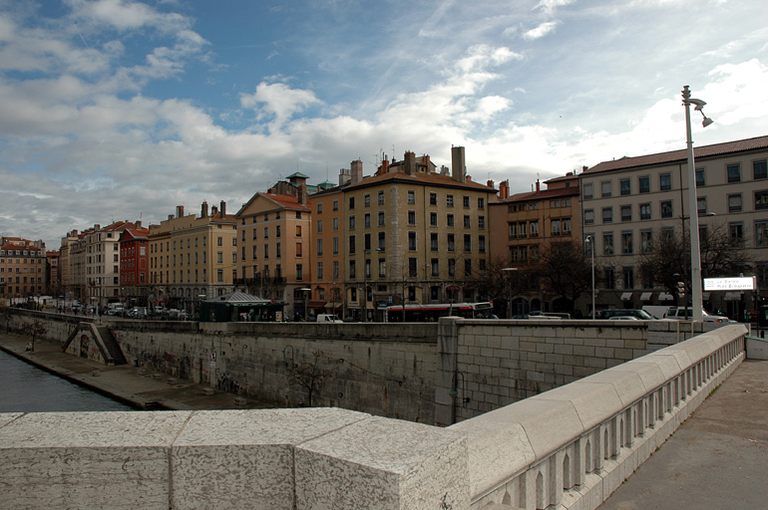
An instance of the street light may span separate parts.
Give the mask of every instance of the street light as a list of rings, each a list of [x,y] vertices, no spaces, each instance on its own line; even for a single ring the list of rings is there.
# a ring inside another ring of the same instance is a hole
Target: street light
[[[585,238],[585,242],[589,243],[591,251],[591,290],[592,312],[592,320],[596,319],[595,287],[595,252],[594,239],[592,235],[587,235]]]
[[[683,103],[685,110],[686,136],[688,155],[688,198],[691,262],[691,295],[693,314],[693,320],[699,322],[703,321],[703,303],[699,236],[695,163],[692,136],[691,132],[690,105],[695,105],[695,110],[700,112],[703,117],[702,126],[706,127],[714,122],[704,114],[703,109],[706,102],[690,97],[689,85],[685,85],[682,91]]]
[[[512,319],[512,294],[511,296],[512,291],[511,284],[510,287],[507,300],[508,301],[507,306],[507,311],[508,319]],[[506,267],[502,268],[502,272],[510,274],[519,270],[519,267]]]

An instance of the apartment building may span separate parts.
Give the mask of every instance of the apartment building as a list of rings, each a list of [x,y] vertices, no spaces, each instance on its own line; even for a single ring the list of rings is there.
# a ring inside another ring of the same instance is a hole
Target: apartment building
[[[290,182],[281,181],[266,192],[257,192],[241,208],[236,215],[239,244],[239,277],[236,282],[250,293],[272,301],[286,303],[284,314],[292,320],[304,318],[315,304],[310,304],[312,276],[311,266],[312,256],[312,244],[311,211],[307,204],[307,193],[306,176],[296,173],[289,177]]]
[[[146,306],[149,293],[149,229],[142,227],[138,221],[135,228],[126,228],[122,233],[119,239],[120,262],[119,273],[122,302]]]
[[[540,254],[546,253],[554,243],[572,242],[581,247],[581,211],[579,197],[579,177],[570,171],[564,176],[553,178],[544,182],[546,188],[542,189],[538,179],[531,191],[509,195],[508,181],[500,183],[498,200],[489,205],[491,248],[491,260],[497,265],[522,273],[531,268],[539,261]],[[534,311],[549,311],[557,309],[555,301],[560,297],[537,285],[532,289],[519,289],[517,294],[508,298],[512,300],[508,310],[512,315],[522,315]]]
[[[150,284],[148,300],[151,305],[168,305],[194,312],[200,301],[216,296],[222,296],[233,291],[237,259],[236,216],[227,214],[225,201],[221,201],[218,207],[212,206],[210,212],[207,202],[201,203],[200,215],[191,214],[185,215],[183,205],[177,206],[175,215],[170,215],[158,225],[150,225],[148,237],[149,253],[149,274]]]
[[[41,241],[33,241],[18,237],[0,237],[0,298],[7,302],[14,300],[23,300],[30,297],[43,295],[45,291],[46,273],[46,255],[45,244]]]
[[[686,236],[689,222],[687,153],[685,149],[603,162],[581,173],[582,216],[584,235],[595,239],[595,253],[600,272],[597,307],[617,306],[632,307],[655,304],[672,305],[673,297],[646,275],[640,275],[638,266],[641,257],[650,251],[657,236],[664,235]],[[757,275],[760,296],[765,296],[768,270],[768,136],[696,147],[695,152],[698,221],[701,231],[719,229],[727,232],[733,243],[744,247],[751,263],[743,269],[744,276]],[[720,292],[704,294],[705,307],[712,310],[720,309],[733,317],[742,317],[745,310],[752,309],[756,295],[748,292]]]
[[[484,292],[476,283],[478,275],[487,267],[489,253],[488,202],[495,194],[494,187],[474,182],[466,173],[464,147],[453,147],[452,152],[452,170],[444,166],[438,170],[428,154],[420,157],[407,151],[401,161],[384,159],[373,176],[364,176],[362,160],[353,161],[348,172],[342,169],[339,188],[311,195],[310,202],[316,212],[314,233],[324,252],[321,271],[326,274],[326,264],[331,263],[330,275],[317,280],[312,296],[318,301],[325,295],[326,307],[338,312],[339,303],[344,316],[360,320],[381,319],[381,309],[389,304],[458,301],[484,298]]]
[[[61,292],[66,299],[74,299],[76,286],[74,275],[74,262],[73,251],[78,239],[79,234],[77,230],[72,230],[65,235],[61,239],[59,251],[59,275]]]
[[[61,283],[59,267],[60,252],[53,250],[46,252],[46,280],[45,284],[46,294],[57,297],[61,294]]]

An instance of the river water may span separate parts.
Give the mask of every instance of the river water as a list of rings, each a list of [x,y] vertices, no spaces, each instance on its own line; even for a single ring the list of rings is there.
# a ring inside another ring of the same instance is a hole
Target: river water
[[[46,372],[20,360],[0,350],[0,412],[80,411],[103,411],[130,410],[130,407]]]

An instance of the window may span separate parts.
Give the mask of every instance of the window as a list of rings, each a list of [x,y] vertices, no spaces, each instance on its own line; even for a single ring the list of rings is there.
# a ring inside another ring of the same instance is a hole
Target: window
[[[767,162],[764,158],[763,160],[753,161],[753,180],[759,180],[768,178],[768,166]]]
[[[378,235],[378,251],[381,252],[385,251],[386,242],[385,241],[385,232],[379,232]]]
[[[639,176],[638,181],[639,193],[646,193],[650,192],[650,177],[648,176]]]
[[[323,254],[323,240],[324,239],[320,238],[316,240],[316,251],[318,256],[322,256]]]
[[[470,206],[470,197],[468,196],[463,196],[463,207],[465,208],[469,208]]]
[[[412,231],[408,231],[408,248],[411,252],[416,250],[416,232]]]
[[[741,181],[740,164],[736,163],[737,164],[728,164],[726,168],[727,170],[727,183],[736,183]]]
[[[277,242],[275,247],[276,257],[281,257],[281,243]]]
[[[706,197],[698,197],[697,200],[697,211],[698,215],[705,215],[707,211],[707,204]]]
[[[485,202],[484,198],[481,197],[477,199],[477,205],[478,209],[484,209],[484,206]]]
[[[438,218],[437,213],[433,212],[431,212],[430,215],[430,226],[436,227],[438,224]]]
[[[601,184],[601,195],[603,198],[612,196],[612,189],[611,182],[609,181],[602,181]]]
[[[295,233],[296,237],[302,237],[302,226],[300,225],[296,225],[295,229]]]
[[[278,224],[275,228],[275,234],[277,238],[281,237],[281,226],[279,225]]]
[[[464,276],[468,277],[472,275],[472,263],[471,259],[465,259],[464,264]]]
[[[631,193],[631,188],[630,179],[626,178],[619,181],[620,185],[620,195],[624,196],[632,194]]]
[[[407,202],[410,206],[411,205],[415,204],[415,192],[413,191],[407,191]]]
[[[651,204],[649,203],[644,203],[639,205],[640,219],[643,220],[650,220],[651,218]]]
[[[448,251],[452,252],[455,251],[455,238],[454,234],[447,234],[447,247]]]
[[[627,222],[632,220],[632,209],[630,205],[624,205],[620,207],[621,217],[621,221],[623,222]]]
[[[338,231],[339,229],[339,218],[333,218],[332,221],[332,230],[334,231]]]
[[[629,255],[633,254],[633,233],[630,231],[622,232],[622,255]]]
[[[349,197],[349,198],[348,202],[349,206],[348,208],[351,210],[355,208],[355,197]]]
[[[296,280],[303,280],[303,264],[296,264],[295,268],[296,272]]]
[[[594,210],[592,209],[585,209],[584,212],[584,223],[589,225],[594,224]]]
[[[583,199],[587,200],[588,199],[592,199],[593,197],[593,184],[591,183],[585,183],[583,186]]]
[[[651,230],[645,230],[640,232],[641,236],[641,253],[646,254],[651,253],[653,249],[653,239]]]
[[[602,220],[604,224],[608,224],[612,223],[613,217],[612,211],[613,213],[612,207],[606,207],[602,209]]]
[[[661,201],[660,205],[661,207],[661,217],[664,218],[672,218],[673,216],[673,212],[672,201],[667,200],[669,201]]]
[[[365,194],[364,197],[364,207],[369,208],[371,204],[371,199],[370,194]]]
[[[335,199],[332,203],[332,209],[333,211],[337,211],[339,207],[339,202],[336,200]]]
[[[728,212],[738,212],[742,211],[742,196],[739,192],[738,194],[728,194]]]
[[[447,207],[453,207],[454,205],[454,199],[453,195],[447,195],[446,198],[446,203]]]
[[[623,289],[634,289],[634,267],[623,267]]]
[[[377,204],[380,206],[384,205],[385,202],[384,193],[383,191],[379,191],[377,195]]]
[[[371,218],[370,213],[366,213],[364,216],[364,227],[365,229],[369,229],[371,226]]]
[[[539,232],[538,225],[538,220],[534,220],[536,221],[531,221],[528,225],[530,233],[530,237],[538,237]],[[523,223],[523,237],[525,237],[525,228]]]
[[[471,224],[470,217],[469,215],[464,215],[463,218],[463,224],[464,228],[471,228]]]
[[[672,186],[671,181],[671,173],[664,173],[659,175],[659,187],[660,191],[667,191],[671,190]]]
[[[759,248],[763,248],[768,247],[768,221],[755,221],[755,245]]]
[[[217,246],[223,246],[223,237],[219,236],[218,238],[217,236]]]
[[[333,255],[338,255],[339,251],[339,239],[338,237],[334,237],[332,241],[332,249]]]
[[[385,224],[385,216],[384,212],[378,212],[378,226],[384,226]]]
[[[695,172],[696,182],[696,186],[698,187],[702,187],[706,185],[705,180],[705,172],[703,168],[697,168]]]
[[[408,270],[409,277],[416,277],[417,275],[417,259],[414,257],[410,257],[408,262],[409,262],[408,266],[409,272]],[[412,300],[415,299],[415,294],[414,297]]]
[[[438,234],[436,233],[431,233],[430,236],[430,247],[431,251],[437,251],[438,249]]]
[[[333,273],[333,279],[339,279],[340,277],[340,266],[339,261],[333,261],[333,265],[332,269]]]
[[[350,260],[348,264],[348,269],[349,275],[347,276],[351,279],[356,279],[356,261],[354,260]],[[352,290],[355,291],[354,287]]]
[[[431,264],[431,276],[435,277],[439,276],[439,259],[435,258],[434,258],[430,260]]]
[[[298,257],[302,257],[303,255],[303,247],[302,243],[298,242],[296,244],[296,256]]]
[[[408,224],[409,225],[415,225],[416,223],[416,218],[415,211],[409,210],[407,214]]]
[[[356,220],[355,216],[350,216],[348,219],[349,230],[354,230],[356,227]]]
[[[471,252],[472,247],[471,236],[470,234],[464,234],[464,251],[467,252]]]
[[[316,212],[318,213],[322,213],[323,211],[323,203],[317,203],[316,208]],[[255,221],[255,216],[254,219]]]
[[[554,236],[559,236],[561,233],[561,224],[560,219],[555,219],[551,220],[551,235]]]
[[[447,226],[452,227],[454,226],[454,215],[452,214],[448,214],[447,217]]]
[[[429,204],[432,205],[437,205],[437,194],[435,193],[430,193],[429,196]]]
[[[455,276],[456,264],[456,260],[452,258],[451,258],[449,259],[448,260],[448,275],[449,277],[453,277]]]
[[[755,210],[768,209],[768,190],[761,190],[763,191],[758,191],[754,193],[755,199]]]
[[[478,249],[480,253],[485,253],[486,251],[486,240],[484,235],[480,235],[478,239]]]
[[[478,228],[483,229],[485,228],[485,216],[478,216]]]
[[[614,251],[613,232],[603,232],[603,256],[610,256],[614,255]]]
[[[386,260],[384,259],[379,259],[378,262],[378,273],[379,277],[385,277],[386,275]]]
[[[354,235],[350,235],[348,239],[349,247],[349,251],[348,249],[349,254],[355,254],[356,252],[356,236]]]
[[[733,245],[737,246],[742,244],[744,240],[744,228],[742,222],[734,222],[728,224],[729,234],[729,242]]]

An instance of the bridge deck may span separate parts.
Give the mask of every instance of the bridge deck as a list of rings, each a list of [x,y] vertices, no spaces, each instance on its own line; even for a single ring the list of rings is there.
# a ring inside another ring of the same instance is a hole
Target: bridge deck
[[[768,361],[745,361],[701,407],[601,506],[599,510],[633,510],[637,509],[676,510],[683,508],[716,509],[747,508],[765,508],[768,497],[768,383]]]

